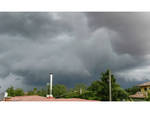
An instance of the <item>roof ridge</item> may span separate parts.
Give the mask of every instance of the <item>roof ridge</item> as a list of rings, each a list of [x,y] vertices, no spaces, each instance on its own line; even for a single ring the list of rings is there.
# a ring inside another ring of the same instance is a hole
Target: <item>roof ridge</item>
[[[141,84],[136,85],[138,86],[149,86],[150,85],[150,81],[146,82],[145,82]]]

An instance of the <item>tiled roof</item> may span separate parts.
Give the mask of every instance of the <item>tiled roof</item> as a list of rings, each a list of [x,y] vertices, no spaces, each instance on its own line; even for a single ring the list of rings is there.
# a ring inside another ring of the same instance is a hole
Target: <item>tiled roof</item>
[[[97,101],[95,100],[89,100],[77,98],[67,98],[69,99],[63,98],[58,98],[60,99],[54,98],[49,98],[35,95],[31,96],[21,96],[11,97],[4,100],[9,101]]]
[[[144,86],[150,86],[150,82],[145,82],[145,83],[137,85],[137,86],[141,86],[139,87]]]
[[[128,97],[135,98],[145,98],[144,94],[141,92],[137,92],[136,94],[132,95],[131,95]]]

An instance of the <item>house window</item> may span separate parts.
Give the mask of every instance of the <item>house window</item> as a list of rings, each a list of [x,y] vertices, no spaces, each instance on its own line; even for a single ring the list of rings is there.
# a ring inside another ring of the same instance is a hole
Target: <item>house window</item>
[[[147,91],[147,88],[144,88],[145,91]]]

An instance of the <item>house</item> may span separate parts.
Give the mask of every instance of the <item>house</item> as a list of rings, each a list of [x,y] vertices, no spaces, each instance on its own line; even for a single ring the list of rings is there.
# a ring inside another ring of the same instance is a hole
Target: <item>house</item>
[[[139,88],[140,86],[140,91],[133,95],[131,95],[128,97],[135,99],[143,99],[147,97],[148,97],[148,93],[150,93],[150,82],[145,82],[145,83],[137,85]]]
[[[145,82],[145,83],[137,85],[139,87],[140,87],[141,92],[147,96],[147,95],[150,91],[150,82]]]

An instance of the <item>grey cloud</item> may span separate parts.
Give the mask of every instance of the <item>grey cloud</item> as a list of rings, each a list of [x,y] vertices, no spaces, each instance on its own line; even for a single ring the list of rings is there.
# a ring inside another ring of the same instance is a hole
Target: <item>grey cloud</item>
[[[75,83],[79,83],[81,82],[89,84],[93,80],[98,79],[101,72],[109,68],[113,71],[119,79],[126,79],[126,77],[131,77],[134,82],[136,77],[131,75],[132,71],[134,72],[135,69],[143,68],[145,66],[149,66],[148,58],[145,57],[149,54],[149,41],[148,36],[149,22],[149,13],[0,13],[0,79],[5,79],[9,81],[10,73],[16,76],[22,78],[15,78],[19,81],[17,84],[27,89],[33,87],[39,87],[44,86],[49,79],[48,73],[53,71],[54,75],[54,83],[61,83],[65,84],[69,87],[72,87]],[[149,76],[145,75],[147,78]]]
[[[70,32],[70,26],[68,25],[63,21],[58,21],[57,19],[53,18],[52,14],[46,13],[1,13],[0,16],[0,33],[3,34],[12,35],[16,36],[17,35],[32,39],[32,38],[37,39],[40,37],[45,38],[51,38],[56,35],[60,33],[66,32]]]
[[[87,15],[89,18],[89,27],[90,25],[92,29],[96,29],[103,26],[113,30],[117,32],[118,34],[119,35],[112,39],[111,38],[112,43],[112,47],[114,48],[117,53],[121,54],[128,53],[132,55],[142,55],[149,54],[150,52],[149,48],[150,48],[149,32],[150,26],[150,13],[88,13]]]

